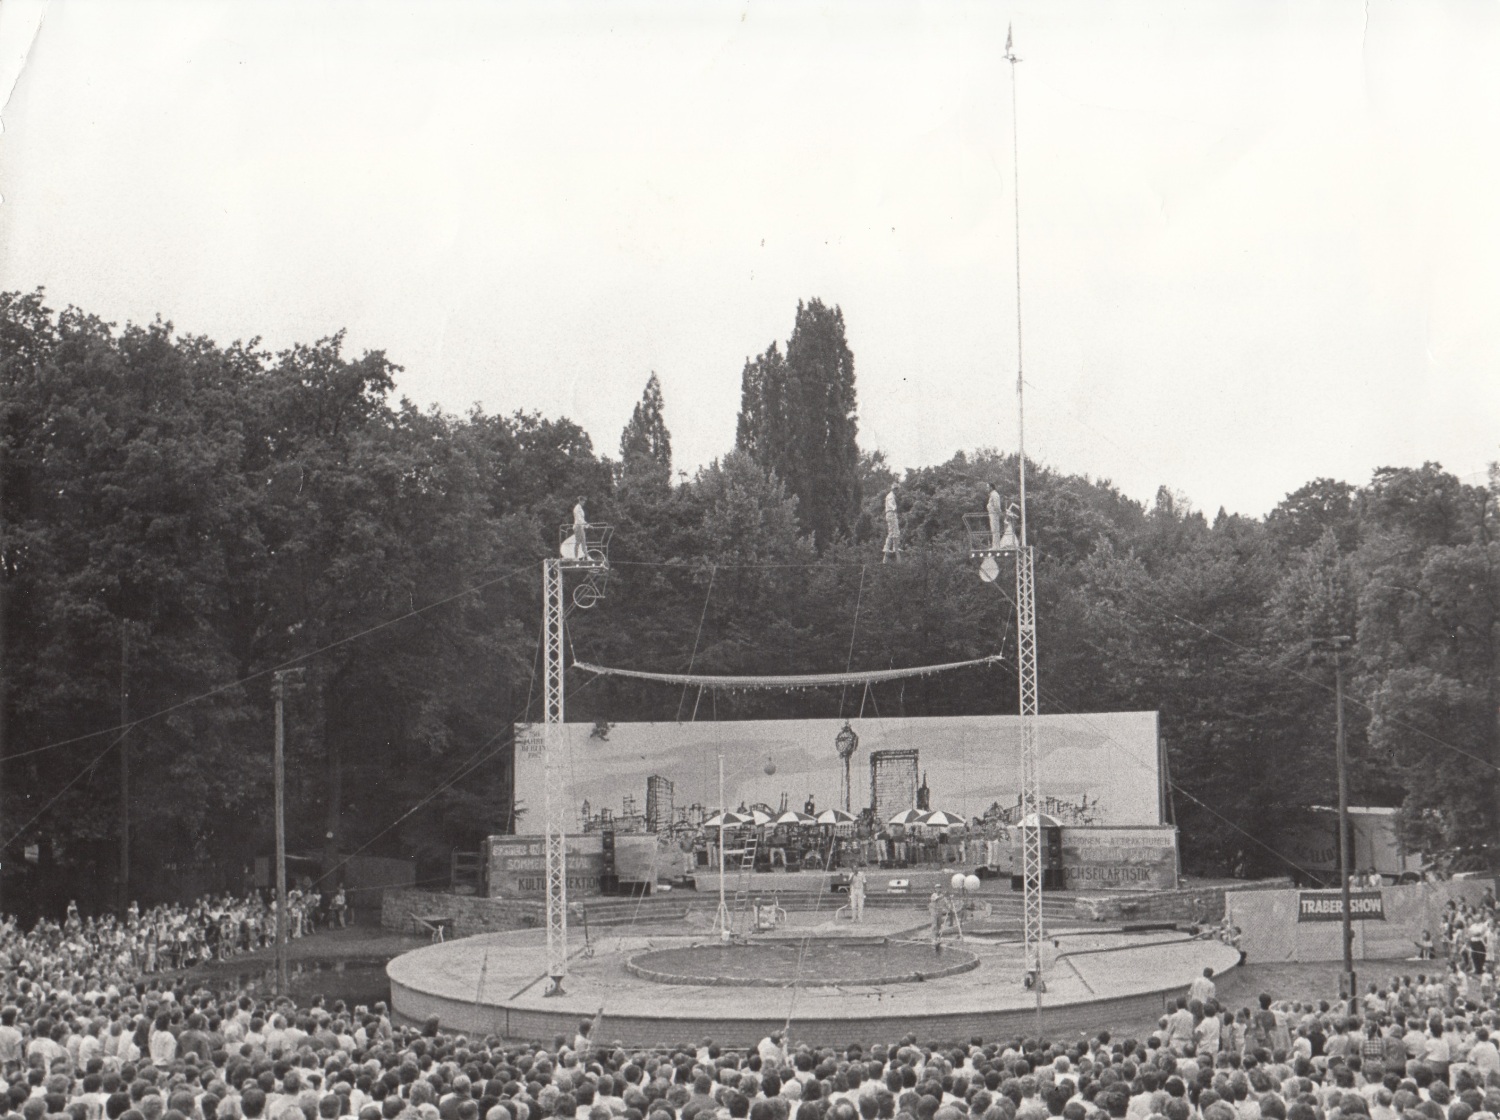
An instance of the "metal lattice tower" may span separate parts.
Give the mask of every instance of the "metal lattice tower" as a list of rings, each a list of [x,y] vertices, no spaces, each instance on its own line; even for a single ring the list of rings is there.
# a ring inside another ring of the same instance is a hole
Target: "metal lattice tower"
[[[573,604],[587,610],[603,596],[603,580],[608,572],[608,546],[613,526],[588,524],[581,520],[581,505],[575,512],[575,522],[560,529],[560,557],[543,560],[544,726],[544,792],[547,943],[547,995],[562,994],[568,959],[566,842],[567,824],[571,816],[562,774],[562,726],[565,714],[565,569],[582,570],[586,580],[574,589]]]
[[[1028,981],[1039,993],[1043,989],[1041,952],[1045,935],[1042,904],[1042,880],[1043,876],[1039,750],[1037,727],[1038,705],[1038,685],[1033,567],[1034,553],[1029,545],[1016,550],[1016,601],[1018,605],[1018,655],[1019,707],[1022,745],[1022,814],[1024,941]]]
[[[544,792],[545,840],[545,870],[547,894],[547,995],[562,994],[567,967],[566,831],[561,759],[561,738],[564,713],[564,599],[563,560],[549,559],[543,562],[543,627],[545,651]]]

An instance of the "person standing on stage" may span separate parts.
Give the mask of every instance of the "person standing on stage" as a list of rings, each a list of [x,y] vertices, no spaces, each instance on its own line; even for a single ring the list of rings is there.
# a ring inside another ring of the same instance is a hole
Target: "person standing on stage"
[[[862,921],[864,913],[867,880],[864,868],[860,867],[855,872],[851,880],[849,887],[851,915],[853,921],[857,922]]]

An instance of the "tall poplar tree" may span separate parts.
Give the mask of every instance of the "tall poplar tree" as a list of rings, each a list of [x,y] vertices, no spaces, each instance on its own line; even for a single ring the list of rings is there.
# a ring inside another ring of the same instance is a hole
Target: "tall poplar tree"
[[[642,482],[664,484],[670,483],[672,461],[671,438],[663,417],[663,398],[659,379],[653,370],[642,394],[622,432],[620,447],[620,478],[623,483],[633,484]]]
[[[853,355],[846,341],[843,313],[815,298],[798,306],[794,328],[783,355],[775,341],[764,353],[746,363],[742,377],[742,404],[737,426],[737,446],[767,472],[775,474],[798,500],[799,522],[821,551],[840,535],[849,535],[858,517],[860,501],[859,459]]]

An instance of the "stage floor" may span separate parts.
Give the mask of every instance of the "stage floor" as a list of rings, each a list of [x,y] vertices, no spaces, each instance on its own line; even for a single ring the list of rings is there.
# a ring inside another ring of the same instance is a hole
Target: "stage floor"
[[[671,1045],[709,1038],[724,1047],[749,1047],[790,1020],[793,1038],[823,1045],[889,1041],[911,1032],[930,1041],[1009,1038],[1038,1033],[1036,995],[1024,988],[1023,952],[1012,933],[1002,939],[976,932],[960,945],[980,959],[977,967],[950,975],[881,984],[822,985],[813,974],[794,987],[703,986],[653,982],[627,968],[630,957],[649,951],[718,943],[702,916],[692,915],[687,921],[661,925],[608,928],[584,941],[583,930],[570,925],[571,958],[563,995],[544,997],[545,931],[533,930],[488,934],[418,949],[389,962],[394,1012],[416,1023],[435,1015],[446,1030],[552,1043],[558,1034],[569,1038],[602,1007],[601,1040],[631,1046]],[[1167,931],[1130,934],[1102,927],[1054,929],[1044,961],[1048,987],[1042,999],[1041,1030],[1053,1039],[1091,1033],[1116,1021],[1163,1014],[1165,997],[1180,995],[1205,966],[1221,973],[1235,966],[1239,954],[1219,942],[1195,940]],[[869,911],[860,925],[821,914],[792,913],[784,926],[755,940],[877,936],[930,946],[923,909]],[[961,947],[949,931],[944,944]],[[946,949],[932,956],[940,967]]]

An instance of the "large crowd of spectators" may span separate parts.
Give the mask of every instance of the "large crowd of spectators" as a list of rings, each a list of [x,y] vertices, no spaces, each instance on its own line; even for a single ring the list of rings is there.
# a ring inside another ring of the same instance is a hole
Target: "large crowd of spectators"
[[[1497,1120],[1500,1116],[1500,1016],[1489,958],[1458,955],[1442,972],[1393,977],[1348,1000],[1297,1003],[1261,996],[1253,1009],[1221,1006],[1212,974],[1199,977],[1151,1031],[1130,1039],[1101,1030],[1086,1040],[1007,1039],[933,1043],[910,1036],[828,1048],[771,1034],[749,1051],[722,1051],[707,1039],[696,1045],[629,1050],[608,1042],[608,1019],[580,1024],[576,1036],[531,1046],[393,1023],[386,1005],[256,998],[243,990],[197,988],[177,976],[147,973],[130,948],[130,929],[162,916],[155,911],[118,923],[69,919],[23,934],[8,923],[1,927],[0,1120],[543,1120],[1244,1120]],[[1470,929],[1493,916],[1484,909],[1453,915]]]
[[[187,904],[164,904],[142,911],[133,903],[123,920],[111,914],[83,918],[71,903],[62,922],[42,920],[30,931],[21,930],[12,918],[0,923],[0,964],[9,978],[45,979],[52,984],[81,979],[85,986],[98,986],[104,977],[117,980],[138,975],[174,971],[270,946],[275,938],[277,901],[253,894],[208,896]],[[326,900],[316,889],[294,889],[288,892],[287,915],[289,937],[301,937],[313,931],[320,919],[328,925],[344,925],[348,912],[342,888]]]

